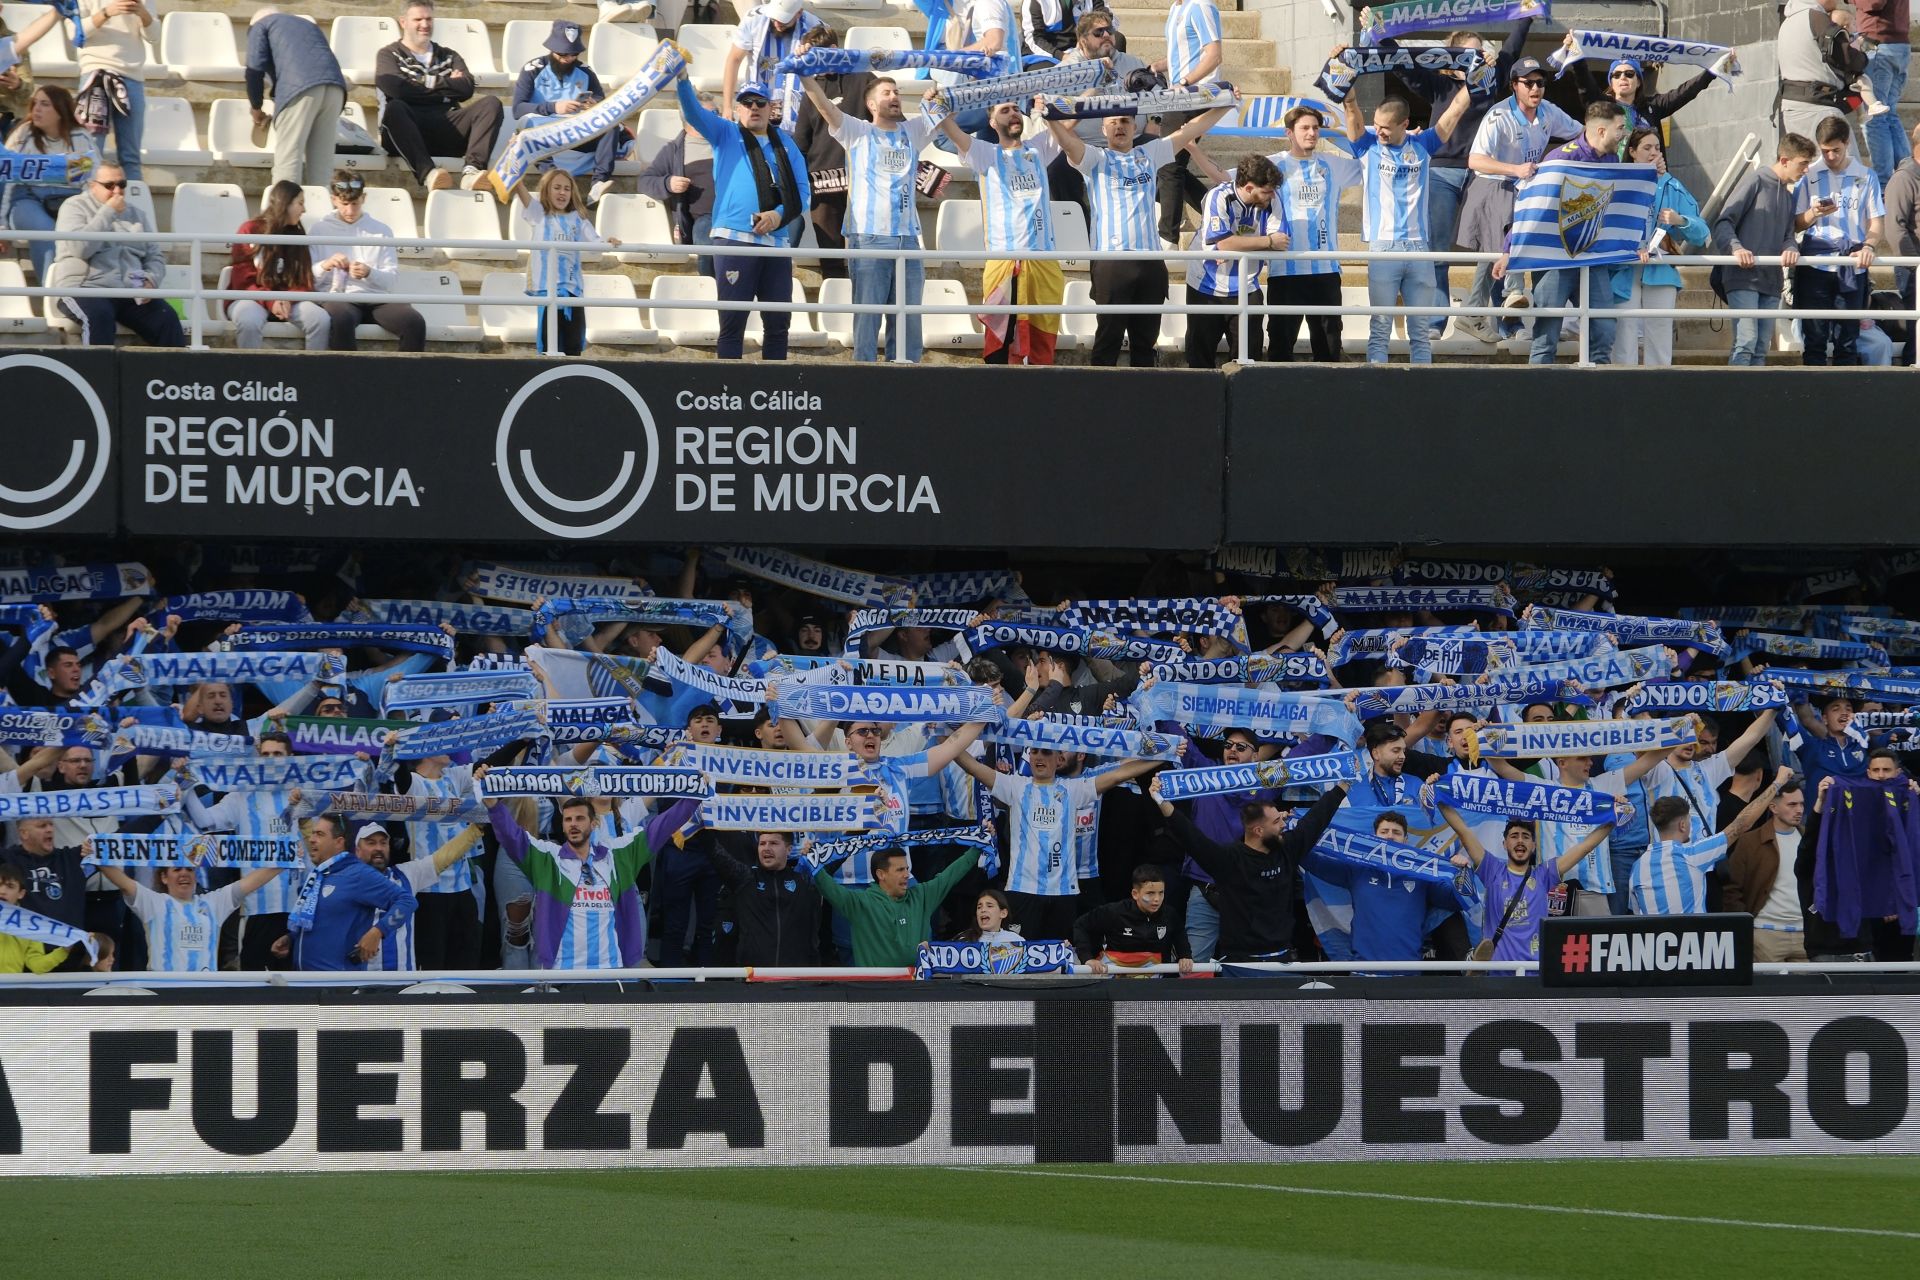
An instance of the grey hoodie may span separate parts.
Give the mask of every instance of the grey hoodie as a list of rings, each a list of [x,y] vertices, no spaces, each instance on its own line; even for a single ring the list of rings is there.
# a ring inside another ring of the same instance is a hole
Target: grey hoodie
[[[56,241],[56,257],[49,274],[48,288],[83,287],[136,288],[131,273],[142,272],[156,285],[165,273],[165,257],[160,245],[149,242],[107,242],[63,239]],[[58,231],[154,232],[143,212],[130,201],[124,210],[117,212],[94,195],[90,187],[61,206],[57,220]]]
[[[1816,32],[1824,32],[1832,26],[1831,18],[1821,0],[1787,0],[1777,39],[1777,52],[1780,79],[1784,81],[1820,82],[1839,88],[1844,87],[1839,75],[1825,62],[1815,38]]]

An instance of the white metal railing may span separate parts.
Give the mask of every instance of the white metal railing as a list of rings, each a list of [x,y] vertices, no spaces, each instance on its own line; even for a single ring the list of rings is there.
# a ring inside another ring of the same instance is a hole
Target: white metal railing
[[[188,248],[189,286],[106,289],[0,286],[0,296],[51,297],[167,297],[189,303],[189,346],[205,349],[205,303],[242,300],[335,302],[368,299],[413,305],[544,306],[548,351],[558,351],[559,307],[661,310],[881,314],[903,328],[908,315],[1232,315],[1236,322],[1235,363],[1248,364],[1250,324],[1267,315],[1397,317],[1514,317],[1515,311],[1499,305],[1414,307],[1395,304],[1316,306],[1254,302],[1248,293],[1249,269],[1240,270],[1235,299],[1201,306],[1180,302],[1123,305],[1006,303],[931,304],[907,301],[907,263],[981,263],[1007,260],[1007,253],[987,250],[868,249],[766,246],[721,241],[704,246],[588,243],[539,240],[362,238],[348,241],[308,235],[247,235],[207,232],[83,232],[5,231],[3,239],[182,245]],[[353,294],[207,288],[204,283],[204,247],[227,248],[237,242],[345,249],[371,245],[411,248],[510,250],[546,254],[549,292],[515,296],[391,293]],[[894,302],[873,304],[653,298],[567,297],[557,294],[557,262],[562,253],[589,256],[627,252],[682,256],[724,256],[889,260],[894,266]],[[1920,323],[1920,309],[1864,310],[1782,307],[1772,309],[1591,307],[1584,288],[1580,297],[1562,308],[1527,307],[1526,315],[1580,320],[1577,365],[1592,366],[1589,319],[1758,319],[1786,323],[1794,320],[1882,318]],[[1500,255],[1467,251],[1427,252],[1356,250],[1224,253],[1190,250],[1116,252],[1065,250],[1021,253],[1021,260],[1190,263],[1236,258],[1250,268],[1273,261],[1492,263]],[[1673,267],[1739,265],[1731,255],[1666,255],[1655,261]],[[1853,265],[1850,255],[1800,257],[1802,265]],[[1878,266],[1918,268],[1920,258],[1890,256],[1874,258]],[[1756,257],[1757,266],[1781,266],[1778,255]],[[902,341],[895,361],[907,363]]]
[[[517,969],[412,971],[403,973],[234,971],[186,973],[119,972],[0,975],[0,991],[57,988],[236,988],[474,986],[534,987],[577,984],[624,984],[662,982],[906,981],[916,977],[911,967],[758,967],[736,966],[558,970]],[[1527,977],[1539,973],[1536,961],[1412,961],[1198,962],[1193,969],[1195,975],[1217,976],[1225,969],[1252,971],[1275,977],[1349,975],[1362,977],[1440,974]],[[1853,976],[1920,975],[1920,962],[1754,962],[1755,976]],[[1070,977],[1116,980],[1142,976],[1178,976],[1177,965],[1157,964],[1135,968],[1111,968],[1103,975],[1082,964],[1063,974],[962,975],[959,980],[1038,982]]]

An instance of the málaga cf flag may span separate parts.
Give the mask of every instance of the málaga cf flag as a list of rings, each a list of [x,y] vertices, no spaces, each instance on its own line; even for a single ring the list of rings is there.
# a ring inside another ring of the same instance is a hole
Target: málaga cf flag
[[[1652,166],[1551,161],[1541,163],[1535,175],[1517,192],[1510,240],[1509,270],[1544,270],[1633,262],[1645,242],[1658,175]]]

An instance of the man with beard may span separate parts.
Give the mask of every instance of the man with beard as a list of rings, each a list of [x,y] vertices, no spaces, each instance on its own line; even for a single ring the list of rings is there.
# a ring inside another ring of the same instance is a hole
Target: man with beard
[[[369,822],[360,826],[355,836],[354,853],[359,860],[417,895],[425,894],[446,871],[465,858],[479,840],[482,828],[472,823],[428,857],[417,857],[396,866],[391,864],[391,838],[383,824]],[[370,957],[367,966],[368,971],[399,972],[413,971],[418,967],[413,926],[418,918],[417,914],[383,938],[377,954]]]

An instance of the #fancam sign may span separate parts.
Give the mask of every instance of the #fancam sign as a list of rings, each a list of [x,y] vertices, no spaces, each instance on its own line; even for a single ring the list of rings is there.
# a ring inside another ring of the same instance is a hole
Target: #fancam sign
[[[1544,986],[1637,986],[1750,985],[1753,980],[1753,918],[1743,913],[1723,913],[1708,915],[1641,917],[1554,917],[1544,921],[1540,942],[1541,979]]]

